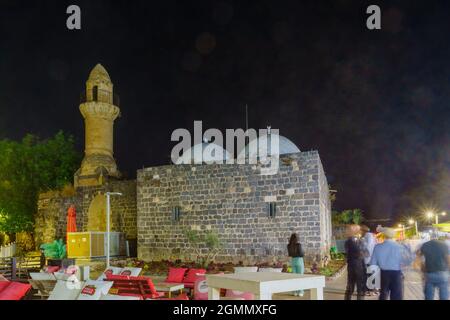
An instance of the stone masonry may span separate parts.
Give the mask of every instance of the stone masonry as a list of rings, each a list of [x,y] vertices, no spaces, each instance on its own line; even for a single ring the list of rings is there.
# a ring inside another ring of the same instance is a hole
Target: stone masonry
[[[36,216],[35,230],[34,231],[36,247],[43,243],[50,242],[56,239],[64,239],[66,230],[67,218],[67,211],[70,205],[75,205],[77,214],[77,231],[87,231],[88,217],[89,207],[93,198],[99,194],[103,194],[108,191],[115,192],[121,192],[124,196],[111,198],[111,210],[112,218],[111,231],[117,231],[124,232],[128,239],[137,239],[136,183],[135,179],[127,181],[109,181],[105,185],[96,187],[78,187],[74,195],[66,196],[59,192],[54,191],[41,194],[38,203],[38,212]]]
[[[152,260],[177,258],[186,259],[195,259],[193,252],[187,243],[183,233],[184,229],[211,230],[217,232],[224,247],[215,260],[225,262],[230,261],[235,262],[242,261],[246,263],[279,261],[288,259],[286,247],[291,232],[297,232],[309,258],[328,253],[331,240],[331,218],[328,186],[318,152],[312,151],[281,156],[279,173],[272,175],[260,175],[260,169],[255,165],[170,165],[143,169],[138,171],[137,182],[137,204],[138,254],[141,259]],[[270,202],[276,202],[277,211],[274,219],[268,216],[268,207]],[[181,213],[179,222],[172,219],[172,207],[180,207]]]
[[[279,169],[275,174],[267,175],[267,168],[251,164],[237,164],[169,165],[142,169],[137,171],[137,180],[122,180],[114,158],[114,122],[120,114],[119,103],[114,94],[112,82],[106,69],[98,63],[90,73],[80,107],[85,123],[85,156],[80,168],[74,175],[74,187],[71,192],[55,191],[44,193],[39,196],[34,235],[36,246],[60,238],[65,239],[67,211],[71,204],[76,206],[78,231],[105,231],[106,205],[104,197],[105,192],[120,192],[124,195],[111,197],[111,230],[125,233],[128,239],[137,240],[138,257],[147,260],[173,259],[195,260],[194,252],[184,235],[185,230],[211,231],[217,233],[223,248],[216,258],[217,262],[241,262],[247,263],[287,261],[287,242],[292,232],[297,232],[309,259],[328,254],[331,242],[331,213],[328,185],[318,151],[302,152],[291,142],[284,137],[280,144],[283,148]],[[270,217],[268,208],[272,205],[276,205],[276,214]],[[179,210],[179,219],[173,219],[173,212]]]

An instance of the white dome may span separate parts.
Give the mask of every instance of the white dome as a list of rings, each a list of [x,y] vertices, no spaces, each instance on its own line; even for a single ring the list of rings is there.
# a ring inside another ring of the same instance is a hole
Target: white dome
[[[240,152],[238,156],[241,159],[246,158],[246,150],[248,153],[248,158],[257,158],[261,155],[265,156],[278,155],[278,156],[287,154],[298,153],[300,152],[300,149],[290,140],[283,136],[272,133],[268,135],[264,135],[252,140],[246,145],[245,149]],[[275,144],[278,138],[278,148],[270,146],[271,144]]]
[[[207,163],[205,164],[219,163],[219,164],[223,163],[230,158],[230,153],[217,144],[204,142],[200,144],[195,145],[187,150],[176,160],[175,164],[196,164]]]

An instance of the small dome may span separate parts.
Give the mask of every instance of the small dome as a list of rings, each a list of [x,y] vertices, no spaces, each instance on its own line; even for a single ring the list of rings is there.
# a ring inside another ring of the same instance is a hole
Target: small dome
[[[205,163],[209,164],[214,163],[221,162],[225,163],[226,160],[230,158],[230,153],[217,144],[204,142],[205,143],[198,144],[190,148],[185,152],[176,160],[176,164],[196,164]]]
[[[111,82],[110,76],[109,75],[105,68],[100,64],[97,64],[92,70],[90,73],[88,80],[91,81],[102,81]]]
[[[246,146],[244,150],[239,153],[238,158],[245,158],[246,152],[248,149],[248,158],[255,158],[259,155],[279,155],[277,156],[288,154],[299,153],[300,149],[291,141],[287,138],[283,136],[271,133],[270,135],[264,135],[250,141]],[[272,149],[271,147],[272,139],[275,139],[278,138],[278,151]],[[259,151],[258,148],[258,143],[259,145]],[[271,152],[266,152],[269,150]]]

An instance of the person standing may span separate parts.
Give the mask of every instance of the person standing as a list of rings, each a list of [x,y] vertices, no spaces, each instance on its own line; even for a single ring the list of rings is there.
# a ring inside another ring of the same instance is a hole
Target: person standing
[[[300,274],[304,274],[304,251],[299,241],[296,233],[293,233],[290,238],[287,248],[289,257],[291,257],[292,261],[292,272],[295,273]],[[293,292],[295,296],[302,296],[304,295],[304,291],[302,290],[301,290]]]
[[[367,285],[367,280],[368,276],[367,273],[367,269],[370,264],[370,262],[373,252],[375,246],[377,242],[375,236],[366,225],[361,225],[361,233],[362,239],[361,237],[363,248],[364,262],[363,285],[363,289],[365,294],[370,294],[371,289],[370,291]]]
[[[371,260],[369,265],[377,265],[381,270],[381,286],[379,300],[386,300],[390,297],[390,300],[403,300],[403,275],[401,269],[402,267],[410,264],[412,255],[407,246],[399,244],[394,239],[397,232],[391,228],[383,228],[382,233],[384,234],[385,240],[383,243],[377,244],[374,248]]]
[[[364,291],[363,287],[364,271],[365,273],[364,267],[363,250],[361,241],[356,235],[360,232],[360,227],[357,225],[348,225],[346,232],[348,238],[345,242],[345,249],[347,261],[347,285],[345,293],[345,300],[351,300],[355,287],[356,285],[357,291],[357,300],[364,300]]]
[[[448,288],[449,284],[449,249],[446,244],[446,243],[435,238],[425,243],[424,243],[417,253],[418,257],[423,257],[425,261],[423,268],[425,278],[424,293],[426,300],[434,300],[434,294],[436,287],[439,291],[439,300],[448,300],[449,296]]]
[[[450,254],[450,233],[448,233],[446,234],[446,238],[445,242],[447,246],[449,251],[449,256]]]

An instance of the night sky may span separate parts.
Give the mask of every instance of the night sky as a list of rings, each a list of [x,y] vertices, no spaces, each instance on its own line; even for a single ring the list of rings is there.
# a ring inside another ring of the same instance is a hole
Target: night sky
[[[27,133],[34,133],[43,138],[52,136],[60,129],[75,136],[78,150],[83,151],[84,137],[83,120],[78,108],[80,95],[91,69],[99,62],[108,70],[121,101],[122,117],[115,122],[115,156],[120,170],[133,177],[138,168],[169,163],[172,145],[170,135],[175,128],[186,128],[193,132],[193,120],[203,120],[204,128],[245,128],[245,104],[249,105],[249,125],[253,128],[277,128],[303,151],[318,149],[330,184],[338,191],[335,209],[362,208],[368,218],[396,218],[413,215],[428,207],[450,210],[450,25],[448,1],[363,1],[359,0],[309,1],[135,1],[34,1],[0,0],[0,138],[20,139]],[[82,12],[82,30],[72,32],[66,28],[66,7],[71,4],[80,5]],[[366,28],[366,9],[369,4],[379,4],[382,10],[382,30],[370,31]]]

